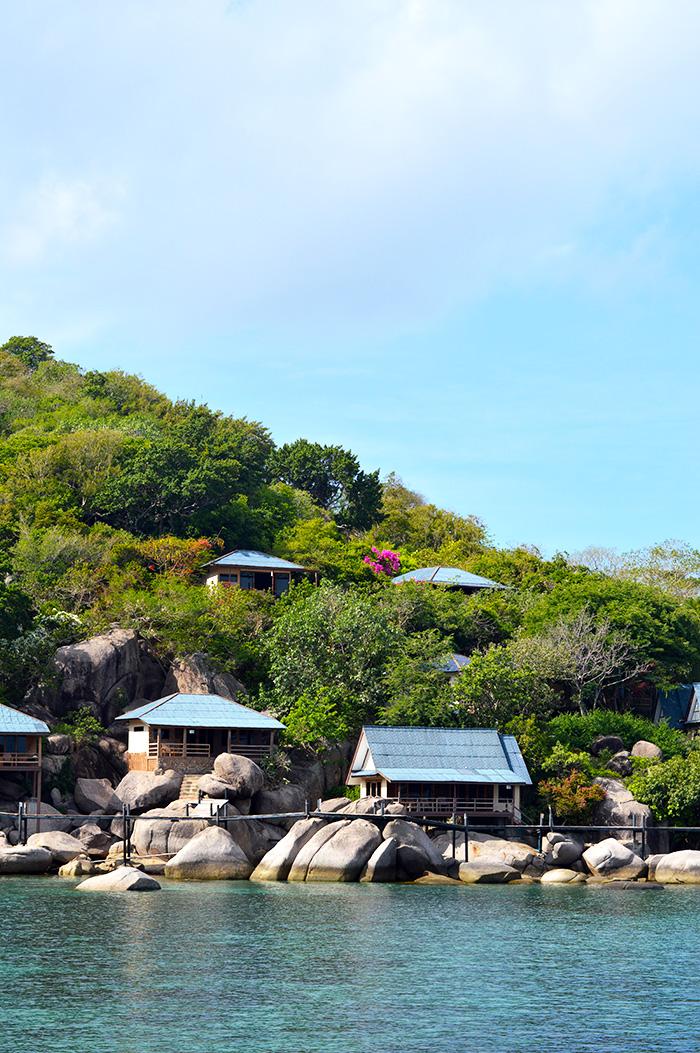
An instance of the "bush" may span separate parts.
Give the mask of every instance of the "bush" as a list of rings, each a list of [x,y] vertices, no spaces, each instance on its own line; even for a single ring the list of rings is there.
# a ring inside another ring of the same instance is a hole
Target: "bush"
[[[694,751],[686,757],[677,756],[665,761],[647,765],[645,769],[633,775],[627,785],[637,800],[649,806],[656,820],[668,820],[677,825],[696,825],[700,816],[700,752]]]
[[[539,788],[540,793],[551,806],[556,817],[566,822],[577,824],[586,824],[590,821],[594,805],[603,801],[606,796],[605,791],[599,785],[590,785],[588,778],[582,771],[574,771],[562,778],[540,783]]]
[[[625,749],[630,750],[636,741],[645,740],[652,742],[661,748],[666,759],[676,756],[686,756],[692,748],[691,742],[685,733],[671,728],[666,723],[656,724],[649,720],[629,713],[620,713],[608,710],[599,709],[586,714],[560,714],[548,722],[547,729],[552,738],[573,751],[589,750],[591,743],[601,735],[618,735],[622,738]]]
[[[91,713],[89,707],[84,707],[68,715],[52,729],[53,733],[69,735],[77,748],[91,745],[99,738],[107,734],[106,730]]]

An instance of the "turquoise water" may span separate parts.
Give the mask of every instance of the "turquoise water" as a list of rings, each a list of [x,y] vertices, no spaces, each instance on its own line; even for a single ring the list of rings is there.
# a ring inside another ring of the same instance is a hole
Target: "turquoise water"
[[[624,892],[601,887],[525,886],[464,887],[252,884],[248,883],[166,884],[162,892],[147,894],[76,894],[73,882],[55,878],[0,878],[3,937],[0,943],[0,1052],[5,1053],[349,1053],[517,1053],[542,1049],[572,1053],[676,1053],[700,1049],[700,889],[687,887],[655,892]]]

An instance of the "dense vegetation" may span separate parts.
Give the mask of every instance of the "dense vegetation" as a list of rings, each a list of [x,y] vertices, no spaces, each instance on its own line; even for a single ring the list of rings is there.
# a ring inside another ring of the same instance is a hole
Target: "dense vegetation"
[[[621,687],[647,682],[662,687],[700,678],[699,555],[677,542],[606,562],[600,551],[544,559],[534,548],[497,549],[477,516],[462,517],[429,503],[394,476],[363,469],[351,451],[302,439],[278,448],[264,425],[187,402],[172,402],[142,379],[119,371],[93,372],[54,358],[51,347],[32,337],[12,337],[0,350],[0,696],[16,705],[45,673],[55,646],[94,634],[117,622],[135,629],[165,656],[204,650],[247,685],[253,706],[268,707],[285,719],[289,740],[317,745],[352,735],[363,722],[490,726],[515,731],[537,778],[569,788],[573,799],[596,773],[580,759],[591,727],[609,728],[619,717]],[[301,583],[277,603],[268,594],[204,587],[199,571],[210,557],[238,547],[256,548],[292,559],[318,572],[320,587]],[[461,567],[510,587],[469,596],[429,585],[392,585],[374,551],[396,553],[403,571],[436,564]],[[659,815],[688,815],[688,800],[675,800],[670,788],[684,764],[700,792],[696,754],[663,744],[668,759],[653,772],[639,769],[634,778]],[[453,651],[472,657],[452,686],[443,668]],[[576,716],[585,722],[576,734],[561,721]],[[649,725],[643,737],[663,735]]]

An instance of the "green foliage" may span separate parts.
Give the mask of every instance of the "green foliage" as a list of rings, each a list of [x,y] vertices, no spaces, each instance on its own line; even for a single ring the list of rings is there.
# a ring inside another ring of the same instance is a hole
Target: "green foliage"
[[[539,790],[544,799],[550,804],[557,819],[574,824],[585,824],[589,822],[595,805],[603,801],[606,795],[602,787],[590,784],[586,775],[581,770],[576,770],[561,778],[540,783]]]
[[[501,730],[516,717],[544,717],[550,714],[557,698],[549,685],[530,670],[518,666],[507,647],[491,647],[484,653],[474,653],[468,666],[461,672],[454,685],[453,692],[459,726],[470,727],[493,727]]]
[[[369,540],[380,548],[400,549],[402,567],[407,570],[436,563],[459,566],[475,552],[480,550],[485,541],[485,527],[476,517],[463,518],[427,503],[422,495],[407,489],[400,478],[392,473],[383,482],[381,523],[371,533]]]
[[[55,610],[42,613],[25,629],[11,638],[0,638],[0,690],[11,706],[19,704],[28,690],[39,684],[51,682],[54,676],[51,665],[51,659],[57,647],[70,643],[80,634],[82,626],[79,618],[65,611]]]
[[[338,711],[338,707],[329,690],[321,687],[315,695],[302,694],[287,711],[284,717],[286,729],[282,736],[283,741],[291,745],[307,745],[318,749],[348,738],[349,729],[343,717]]]
[[[553,742],[546,729],[534,716],[525,717],[519,714],[505,724],[504,733],[515,736],[533,782],[538,781],[545,764],[551,753]]]
[[[387,707],[381,719],[383,723],[396,726],[457,726],[457,710],[453,693],[445,671],[452,650],[450,638],[433,629],[405,636],[387,663],[384,681],[387,697]]]
[[[84,707],[69,714],[53,727],[52,732],[69,735],[76,748],[80,748],[94,744],[99,738],[107,734],[106,730],[91,713],[89,707]]]
[[[649,806],[656,820],[667,820],[676,825],[696,825],[700,819],[700,751],[692,750],[687,756],[677,755],[668,760],[647,765],[645,770],[635,772],[627,785],[637,800]]]
[[[269,462],[270,477],[308,494],[316,505],[332,514],[339,525],[350,530],[367,530],[381,518],[382,490],[377,471],[368,474],[362,471],[356,456],[338,446],[323,446],[300,439],[293,443],[283,445],[272,452]]]
[[[35,337],[29,337],[13,336],[4,344],[0,348],[0,354],[2,352],[16,356],[25,367],[32,372],[36,370],[39,364],[53,355],[53,350],[49,345],[40,341]]]
[[[691,741],[684,733],[671,728],[665,723],[655,724],[650,720],[630,714],[600,709],[584,715],[568,713],[558,715],[549,721],[547,728],[549,735],[568,749],[576,751],[588,750],[595,739],[603,735],[618,735],[622,738],[625,749],[630,750],[635,742],[642,740],[650,741],[661,748],[666,759],[677,755],[686,756],[691,747]]]

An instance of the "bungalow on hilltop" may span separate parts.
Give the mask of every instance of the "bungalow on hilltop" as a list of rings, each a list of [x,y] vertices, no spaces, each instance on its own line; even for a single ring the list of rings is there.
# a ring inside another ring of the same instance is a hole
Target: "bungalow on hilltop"
[[[46,723],[19,711],[0,704],[0,775],[20,773],[31,774],[33,782],[33,796],[40,800],[41,789],[42,755],[42,736],[49,734],[50,730]]]
[[[241,705],[220,695],[183,694],[175,693],[155,701],[142,704],[116,719],[128,723],[129,731],[127,761],[130,770],[149,771],[173,769],[184,774],[203,774],[212,771],[214,757],[221,753],[230,752],[246,756],[256,761],[272,753],[276,731],[283,729],[284,725],[275,719]]]
[[[474,594],[485,589],[509,589],[510,587],[472,573],[453,567],[434,566],[410,571],[391,579],[394,584],[399,584],[410,581],[439,585],[443,585],[450,589],[457,589],[467,594]]]
[[[276,598],[282,595],[289,589],[292,580],[301,580],[302,575],[314,572],[302,566],[284,559],[253,550],[234,550],[205,565],[203,569],[206,576],[206,584],[211,586],[219,584],[229,588],[253,589],[263,591],[271,591]]]
[[[520,822],[520,787],[531,785],[531,779],[515,737],[487,729],[468,729],[364,726],[353,758],[346,784],[360,787],[360,796],[377,796],[404,805],[409,812],[426,817],[448,817],[454,815],[466,815],[469,819],[507,823]]]

